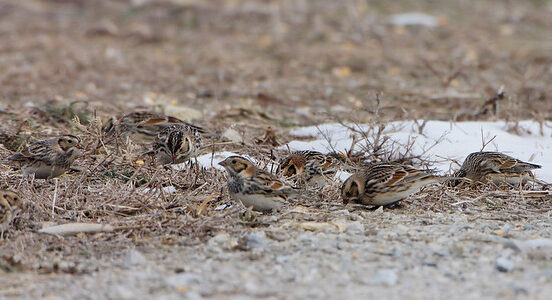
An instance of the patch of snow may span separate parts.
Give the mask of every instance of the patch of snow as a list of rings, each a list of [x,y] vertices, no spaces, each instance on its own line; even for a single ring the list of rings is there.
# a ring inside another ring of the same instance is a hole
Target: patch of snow
[[[517,133],[512,132],[513,124],[504,121],[488,122],[460,122],[428,121],[420,132],[421,121],[398,121],[387,123],[382,135],[388,138],[385,147],[392,147],[404,154],[412,143],[411,151],[412,155],[422,155],[426,158],[436,162],[433,166],[440,171],[450,173],[460,167],[452,161],[461,163],[468,154],[479,151],[482,146],[482,134],[485,142],[492,140],[486,147],[484,151],[499,151],[522,160],[542,165],[544,167],[535,171],[537,178],[548,182],[552,182],[552,126],[552,122],[539,123],[534,121],[522,121],[518,123]],[[344,152],[350,149],[354,136],[361,140],[354,149],[358,150],[370,143],[374,142],[372,133],[367,133],[368,141],[363,140],[358,132],[371,130],[367,124],[339,124],[335,123],[315,126],[296,128],[289,133],[293,136],[300,137],[312,137],[312,140],[292,141],[278,148],[282,150],[313,150],[325,153],[333,151]],[[230,152],[203,155],[197,158],[202,167],[224,170],[218,163],[228,157],[237,154]],[[338,172],[335,178],[345,180],[351,174],[346,172]]]
[[[552,152],[552,122],[539,123],[534,121],[522,121],[518,123],[518,134],[512,132],[513,123],[508,123],[504,121],[490,122],[460,122],[428,121],[420,134],[419,127],[415,121],[398,121],[388,123],[382,134],[388,137],[387,146],[391,146],[404,153],[407,149],[409,144],[413,143],[412,154],[421,155],[436,161],[435,167],[443,171],[453,170],[460,167],[451,161],[455,160],[461,163],[468,154],[479,151],[482,146],[482,135],[485,142],[492,140],[486,147],[484,151],[499,151],[522,160],[542,165],[544,167],[535,171],[537,178],[547,181],[552,181],[552,155],[548,155]],[[293,141],[279,149],[285,149],[289,146],[292,151],[301,150],[314,150],[326,153],[332,151],[347,151],[352,144],[354,135],[360,138],[359,134],[354,132],[347,127],[365,131],[369,129],[368,125],[346,124],[324,124],[319,126],[303,127],[290,131],[291,135],[299,137],[313,137],[312,141]],[[357,146],[366,146],[366,141],[361,141]],[[372,134],[368,133],[369,142],[373,142]],[[344,175],[338,177],[343,179]]]

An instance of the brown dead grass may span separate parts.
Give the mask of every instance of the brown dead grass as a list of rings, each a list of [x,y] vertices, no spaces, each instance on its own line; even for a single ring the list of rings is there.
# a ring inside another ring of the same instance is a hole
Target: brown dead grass
[[[265,226],[262,222],[242,223],[236,207],[218,212],[214,208],[228,202],[224,174],[213,169],[181,171],[160,168],[141,155],[144,146],[124,140],[110,141],[99,130],[102,119],[137,109],[163,110],[168,104],[196,109],[203,116],[196,121],[216,133],[205,142],[205,153],[227,150],[249,155],[266,164],[271,161],[273,144],[289,142],[287,127],[335,121],[381,124],[396,119],[505,119],[511,121],[514,133],[516,121],[523,119],[550,120],[552,109],[552,60],[550,56],[552,28],[548,1],[501,2],[454,1],[438,2],[401,1],[384,5],[363,1],[318,1],[305,5],[295,1],[144,1],[142,5],[124,1],[0,1],[0,70],[0,144],[0,160],[22,147],[26,142],[68,132],[81,135],[86,146],[86,156],[76,164],[85,171],[60,177],[57,183],[57,202],[52,214],[55,181],[24,181],[16,170],[0,164],[0,188],[16,189],[25,200],[25,206],[0,244],[0,267],[5,270],[60,271],[54,264],[42,265],[45,259],[63,255],[77,261],[91,253],[108,256],[110,252],[142,243],[165,245],[203,241],[218,231],[243,232],[254,226]],[[428,210],[444,212],[471,211],[488,218],[523,218],[550,209],[549,196],[523,198],[518,194],[487,187],[477,190],[460,190],[429,187],[412,199],[398,213],[413,214]],[[88,222],[109,223],[116,227],[115,232],[63,239],[34,233],[43,223]],[[324,220],[326,212],[340,204],[337,182],[321,192],[312,191],[311,201],[304,204],[308,217]],[[440,17],[440,27],[391,27],[386,21],[389,14],[420,10]],[[219,135],[232,125],[244,136],[245,144],[227,143]],[[384,154],[376,159],[412,159],[404,152],[401,157],[390,155],[394,149],[381,149]],[[350,152],[350,164],[360,167],[364,161]],[[488,105],[502,85],[505,97]],[[172,185],[178,191],[173,194],[163,193],[160,188]],[[76,266],[61,271],[80,272]],[[136,164],[137,159],[145,159],[145,165]],[[431,161],[417,159],[418,165]],[[211,198],[200,210],[201,203]]]

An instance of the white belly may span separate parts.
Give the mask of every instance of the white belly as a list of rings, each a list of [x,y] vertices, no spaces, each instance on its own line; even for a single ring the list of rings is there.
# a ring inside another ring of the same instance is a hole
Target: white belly
[[[253,195],[232,193],[230,195],[233,200],[240,202],[246,207],[252,207],[256,211],[261,211],[266,212],[279,209],[284,203],[282,198],[277,197],[273,197],[261,195]]]
[[[380,193],[376,195],[370,199],[363,199],[363,204],[370,205],[375,205],[379,206],[392,204],[400,200],[404,199],[413,194],[419,191],[422,187],[436,181],[424,181],[413,185],[408,189],[400,192],[388,193]]]
[[[34,174],[36,180],[37,179],[47,179],[57,177],[65,173],[66,169],[61,167],[57,167],[47,166],[43,165],[43,166],[36,167],[32,166],[23,168],[23,171],[22,169],[24,175],[29,175]]]
[[[515,186],[519,186],[521,182],[521,184],[525,184],[531,178],[528,173],[519,176],[515,176],[503,174],[489,174],[488,173],[487,178],[496,185],[507,184]]]

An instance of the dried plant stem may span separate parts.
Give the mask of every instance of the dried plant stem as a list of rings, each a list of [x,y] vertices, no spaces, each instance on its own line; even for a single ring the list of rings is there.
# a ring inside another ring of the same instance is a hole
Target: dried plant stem
[[[55,215],[55,207],[57,199],[58,185],[58,178],[55,178],[54,181],[55,181],[54,196],[53,194],[52,207],[51,214],[52,220],[54,219]]]

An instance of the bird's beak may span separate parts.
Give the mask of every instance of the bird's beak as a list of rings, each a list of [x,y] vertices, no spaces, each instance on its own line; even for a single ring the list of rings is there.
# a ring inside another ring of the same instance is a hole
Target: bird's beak
[[[221,167],[222,166],[225,167],[227,163],[226,164],[226,160],[224,160],[218,163]]]

